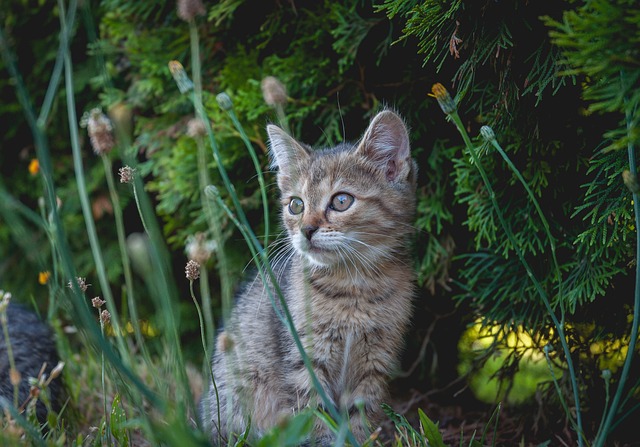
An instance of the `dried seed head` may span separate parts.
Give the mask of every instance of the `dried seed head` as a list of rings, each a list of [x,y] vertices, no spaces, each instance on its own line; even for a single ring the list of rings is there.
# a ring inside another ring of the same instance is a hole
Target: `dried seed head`
[[[193,118],[188,121],[187,126],[187,135],[192,138],[197,139],[195,138],[200,138],[206,135],[207,131],[205,124],[200,118]]]
[[[105,303],[106,302],[99,297],[94,297],[92,300],[92,306],[95,308],[101,308]]]
[[[215,241],[206,240],[206,234],[199,232],[194,236],[190,236],[187,240],[186,248],[185,250],[188,258],[202,265],[206,263],[210,258],[212,254],[216,249],[217,245]]]
[[[264,100],[269,106],[274,107],[277,105],[283,105],[287,103],[288,98],[285,86],[276,78],[272,76],[268,76],[263,79],[261,83],[261,86]]]
[[[186,277],[191,281],[193,281],[199,278],[200,270],[199,272],[200,267],[199,263],[193,260],[189,260],[186,265],[185,270]]]
[[[122,183],[132,183],[134,179],[135,171],[135,169],[130,167],[131,166],[124,166],[119,169],[120,181]]]
[[[454,112],[457,108],[455,103],[446,89],[441,83],[437,83],[432,86],[432,92],[429,96],[435,97],[444,113],[448,115]]]
[[[58,362],[58,363],[55,368],[51,371],[50,375],[50,379],[52,380],[60,376],[65,365],[65,363],[63,362]]]
[[[188,22],[192,20],[199,15],[205,15],[206,11],[204,6],[201,0],[178,0],[177,5],[177,13],[180,18],[185,21]]]
[[[105,309],[105,310],[102,311],[100,315],[100,319],[103,324],[107,324],[110,322],[111,316],[109,311]]]
[[[19,371],[11,367],[10,372],[10,382],[13,386],[17,386],[20,384],[21,380],[21,375]]]
[[[98,155],[108,154],[112,150],[115,145],[115,141],[113,135],[113,128],[111,122],[108,117],[104,114],[100,108],[95,108],[84,115],[81,121],[81,126],[86,127],[90,138],[90,142],[94,152]]]
[[[91,284],[86,283],[86,278],[78,277],[76,279],[78,286],[82,292],[86,292],[86,291]],[[72,289],[73,289],[73,284],[71,280],[68,283],[68,287]]]
[[[30,388],[30,397],[31,401],[35,401],[39,396],[41,391],[39,387],[36,385],[32,385]]]

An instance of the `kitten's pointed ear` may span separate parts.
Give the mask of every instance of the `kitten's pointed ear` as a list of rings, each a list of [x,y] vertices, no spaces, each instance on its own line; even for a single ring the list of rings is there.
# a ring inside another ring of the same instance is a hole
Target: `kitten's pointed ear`
[[[377,114],[372,120],[361,141],[357,150],[372,161],[384,171],[388,181],[406,178],[411,170],[412,162],[410,156],[410,145],[407,127],[402,119],[395,113],[388,109]]]
[[[309,157],[307,150],[303,146],[290,136],[283,130],[277,126],[271,124],[267,126],[267,132],[269,137],[271,158],[271,168],[279,168],[280,173],[287,175],[292,171],[293,167],[297,165],[302,161]]]

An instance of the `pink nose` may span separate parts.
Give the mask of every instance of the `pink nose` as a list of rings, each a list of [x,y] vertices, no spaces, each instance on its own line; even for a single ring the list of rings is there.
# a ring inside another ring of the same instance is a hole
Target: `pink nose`
[[[305,236],[310,241],[313,235],[318,229],[318,227],[316,226],[308,225],[304,227],[303,228],[302,230]]]

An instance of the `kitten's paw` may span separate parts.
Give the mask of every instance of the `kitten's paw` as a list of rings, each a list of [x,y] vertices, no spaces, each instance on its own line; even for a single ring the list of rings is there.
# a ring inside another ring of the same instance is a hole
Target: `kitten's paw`
[[[301,447],[331,447],[335,440],[333,436],[325,435],[323,436],[315,437],[312,439],[306,441],[299,446]]]

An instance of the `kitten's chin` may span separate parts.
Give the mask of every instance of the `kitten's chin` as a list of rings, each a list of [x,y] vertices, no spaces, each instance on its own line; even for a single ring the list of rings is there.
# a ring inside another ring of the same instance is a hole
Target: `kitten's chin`
[[[305,260],[309,267],[314,268],[328,268],[334,264],[326,253],[324,253],[318,250],[312,251],[306,251],[302,252],[302,256],[304,260]]]

